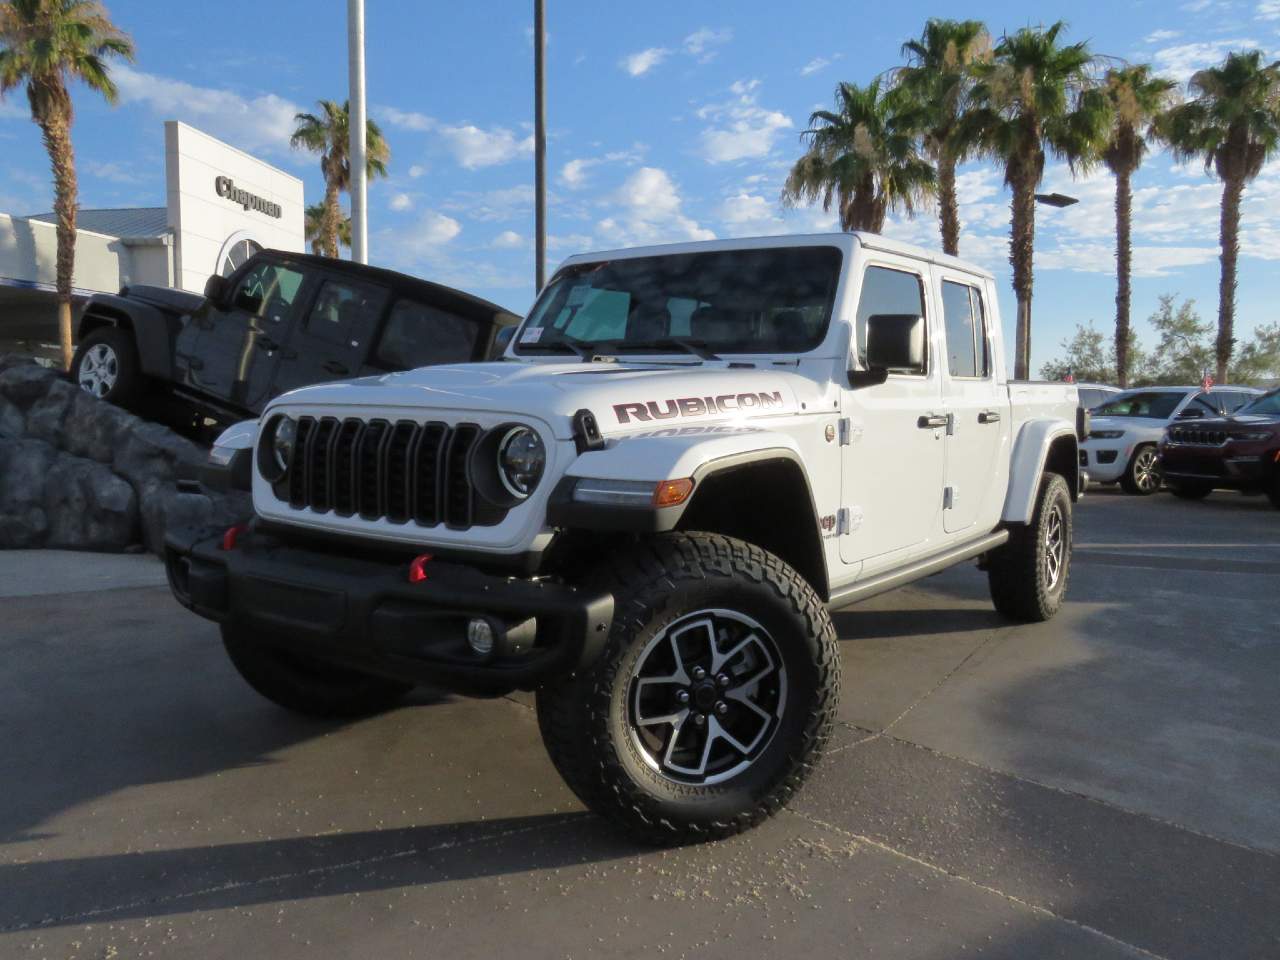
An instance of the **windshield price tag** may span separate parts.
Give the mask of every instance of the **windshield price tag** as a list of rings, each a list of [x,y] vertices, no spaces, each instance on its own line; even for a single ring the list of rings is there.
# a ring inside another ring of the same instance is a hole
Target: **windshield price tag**
[[[569,290],[566,301],[566,306],[581,306],[586,302],[592,288],[588,285],[584,285],[580,284],[573,287]]]
[[[543,327],[531,327],[524,328],[519,339],[521,344],[530,344],[539,342],[543,332]]]

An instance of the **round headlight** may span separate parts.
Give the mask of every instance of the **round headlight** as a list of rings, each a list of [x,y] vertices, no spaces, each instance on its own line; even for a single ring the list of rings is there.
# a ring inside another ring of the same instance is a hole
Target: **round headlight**
[[[286,416],[279,421],[274,432],[272,443],[273,460],[281,475],[288,470],[293,456],[297,433],[297,422]]]
[[[546,463],[546,449],[537,433],[528,427],[516,426],[508,430],[499,441],[497,452],[498,475],[507,491],[518,499],[526,499],[537,485],[543,473]]]

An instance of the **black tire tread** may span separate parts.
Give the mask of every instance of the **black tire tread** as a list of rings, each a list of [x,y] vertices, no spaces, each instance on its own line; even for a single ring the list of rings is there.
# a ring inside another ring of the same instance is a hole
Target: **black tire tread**
[[[599,663],[609,668],[595,676],[585,672],[538,691],[537,714],[540,730],[552,762],[571,789],[590,808],[607,815],[644,842],[671,845],[727,838],[752,828],[780,811],[808,778],[819,761],[833,725],[840,694],[840,663],[835,631],[825,606],[811,586],[792,568],[771,553],[743,541],[711,533],[672,533],[641,540],[632,550],[614,552],[603,562],[602,585],[615,593],[615,624]],[[582,718],[584,697],[590,711],[608,711],[614,675],[622,652],[637,632],[662,612],[664,600],[678,582],[738,577],[768,585],[788,603],[817,640],[818,699],[793,754],[794,761],[786,775],[759,803],[728,821],[707,823],[677,823],[647,815],[646,798],[623,769],[606,735],[585,733]]]
[[[1004,545],[991,553],[988,562],[988,577],[991,596],[996,610],[1010,620],[1029,623],[1046,621],[1055,614],[1068,587],[1071,567],[1068,556],[1057,604],[1052,604],[1045,582],[1044,544],[1039,532],[1046,505],[1056,496],[1065,496],[1070,505],[1069,489],[1065,477],[1047,471],[1042,478],[1031,523],[1013,525],[1010,530],[1010,539]],[[1072,515],[1068,509],[1064,519],[1071,536]]]
[[[145,383],[135,341],[128,332],[113,326],[105,326],[91,331],[78,346],[72,360],[71,373],[73,384],[79,386],[79,369],[84,354],[93,346],[99,343],[106,343],[115,351],[119,365],[119,372],[116,384],[104,399],[125,409],[135,409],[144,394]]]

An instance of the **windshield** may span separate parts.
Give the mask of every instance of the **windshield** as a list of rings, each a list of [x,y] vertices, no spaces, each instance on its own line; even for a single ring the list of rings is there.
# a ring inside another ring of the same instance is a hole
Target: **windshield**
[[[1236,416],[1245,414],[1254,415],[1280,415],[1280,390],[1262,396],[1234,412]]]
[[[517,339],[516,353],[527,355],[555,352],[569,353],[686,352],[699,348],[704,353],[793,353],[809,351],[823,342],[841,269],[841,251],[831,247],[793,247],[668,255],[580,264],[563,269],[544,290]]]
[[[1091,411],[1096,416],[1115,416],[1149,418],[1165,420],[1169,419],[1180,402],[1187,396],[1187,392],[1169,391],[1138,391],[1123,394]]]

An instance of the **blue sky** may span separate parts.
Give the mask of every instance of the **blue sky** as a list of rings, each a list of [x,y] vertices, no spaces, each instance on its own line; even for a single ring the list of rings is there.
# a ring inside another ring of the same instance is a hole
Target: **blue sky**
[[[831,229],[835,220],[818,210],[782,211],[777,196],[811,110],[828,105],[837,80],[865,81],[899,63],[899,47],[931,15],[982,18],[994,32],[1066,18],[1071,39],[1088,39],[1097,53],[1150,63],[1180,80],[1232,50],[1253,45],[1280,57],[1280,0],[1101,3],[852,4],[844,0],[812,0],[786,8],[759,0],[725,3],[651,1],[643,6],[548,0],[549,226],[552,265],[572,252],[646,242]],[[391,176],[369,190],[372,261],[463,287],[523,313],[533,299],[530,4],[474,0],[467,4],[368,4],[368,102],[392,146]],[[346,97],[345,2],[173,3],[115,0],[109,12],[136,39],[138,62],[116,72],[123,98],[114,110],[77,91],[76,141],[83,207],[164,204],[162,120],[182,119],[305,178],[308,202],[321,199],[322,186],[315,158],[288,149],[292,115],[320,98]],[[1102,171],[1077,182],[1055,165],[1044,185],[1082,198],[1078,207],[1040,210],[1032,366],[1037,370],[1079,321],[1110,330],[1114,314],[1112,180]],[[1216,316],[1218,185],[1198,167],[1182,168],[1156,153],[1136,179],[1134,316],[1144,319],[1164,291],[1196,298],[1206,319]],[[1241,333],[1277,319],[1280,284],[1280,167],[1279,160],[1246,192],[1238,315]],[[21,94],[0,102],[0,211],[31,214],[51,207],[47,160]],[[962,254],[991,267],[1000,276],[1006,319],[1014,312],[1007,282],[1007,198],[995,169],[975,163],[961,173]],[[894,222],[885,232],[936,247],[936,220],[927,213],[913,222]]]

